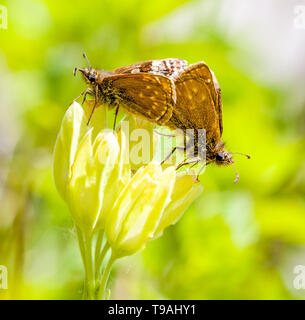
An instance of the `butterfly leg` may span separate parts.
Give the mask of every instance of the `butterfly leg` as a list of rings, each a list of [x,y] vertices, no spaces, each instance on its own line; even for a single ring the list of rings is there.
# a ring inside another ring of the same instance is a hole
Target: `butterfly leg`
[[[115,111],[115,115],[113,127],[113,131],[115,131],[117,116],[118,116],[119,106],[117,106]]]
[[[167,134],[160,132],[156,130],[153,131],[159,135],[169,137],[176,137],[176,136],[171,134]]]
[[[97,97],[98,92],[98,88],[97,85],[94,92],[95,96],[94,106],[93,108],[87,123],[88,126],[89,124],[89,123],[94,112],[97,104],[98,96]]]
[[[192,160],[186,161],[184,161],[177,166],[176,169],[177,170],[181,168],[181,167],[189,164],[193,164],[193,166],[192,167],[197,164],[197,163],[201,161],[201,159],[197,158]]]
[[[73,103],[74,102],[81,97],[85,95],[86,97],[86,93],[87,94],[89,90],[90,90],[92,89],[88,88],[86,89],[77,97],[71,102]]]
[[[200,162],[200,161],[197,162],[193,162],[195,163],[191,166],[190,165],[190,169],[194,167],[198,162]]]
[[[88,88],[89,89],[85,90],[87,92],[84,93],[84,97],[82,102],[82,106],[86,100],[87,94],[94,94],[94,91],[92,89]]]
[[[177,147],[174,147],[170,153],[166,156],[164,160],[162,160],[161,164],[160,162],[161,165],[165,163],[174,153],[176,151]]]

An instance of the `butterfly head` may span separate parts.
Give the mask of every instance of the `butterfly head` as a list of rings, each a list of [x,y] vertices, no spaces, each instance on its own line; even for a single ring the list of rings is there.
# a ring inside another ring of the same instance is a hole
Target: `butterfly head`
[[[215,157],[215,161],[217,165],[226,165],[233,164],[235,162],[233,158],[231,153],[224,149],[223,150],[216,153]]]
[[[74,76],[75,76],[77,71],[80,71],[82,74],[87,84],[92,85],[96,82],[97,72],[93,69],[92,68],[90,63],[85,53],[84,52],[83,56],[85,60],[86,60],[88,64],[88,68],[74,68]]]
[[[86,82],[87,83],[90,85],[94,84],[96,81],[97,74],[95,70],[91,68],[75,68],[74,71],[74,76],[78,70],[82,75]]]
[[[220,141],[216,147],[215,158],[215,160],[214,158],[216,164],[219,165],[229,165],[234,163],[235,162],[232,156],[232,153],[227,151],[225,148],[223,143],[221,142]]]
[[[235,154],[239,154],[244,156],[250,159],[250,157],[249,155],[237,152],[229,152],[224,148],[224,144],[222,142],[217,145],[216,150],[215,159],[215,163],[218,165],[232,165],[232,166],[234,169],[236,174],[236,178],[234,182],[235,184],[239,179],[239,175],[234,165],[235,161],[232,155]]]

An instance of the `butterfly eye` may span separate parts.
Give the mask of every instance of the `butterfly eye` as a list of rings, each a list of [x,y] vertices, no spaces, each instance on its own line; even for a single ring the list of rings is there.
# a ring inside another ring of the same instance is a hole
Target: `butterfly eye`
[[[225,157],[225,156],[223,152],[220,152],[216,154],[216,161],[223,161]]]
[[[94,73],[89,73],[88,78],[89,81],[91,82],[95,82],[96,78],[96,74]]]

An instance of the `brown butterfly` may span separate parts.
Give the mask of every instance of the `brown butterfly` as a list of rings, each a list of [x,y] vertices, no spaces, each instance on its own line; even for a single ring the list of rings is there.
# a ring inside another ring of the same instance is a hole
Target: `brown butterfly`
[[[172,116],[166,125],[172,128],[178,128],[183,130],[187,136],[188,129],[193,129],[194,133],[190,138],[190,144],[194,145],[194,151],[195,159],[183,162],[180,166],[191,163],[195,164],[201,160],[204,154],[206,161],[198,174],[198,176],[205,165],[211,163],[215,163],[218,165],[226,165],[231,164],[235,170],[236,174],[235,184],[238,180],[239,176],[234,165],[234,160],[231,155],[238,152],[228,152],[225,148],[221,138],[223,130],[222,115],[221,89],[214,74],[204,62],[198,62],[187,67],[174,78],[176,93],[176,103],[173,110]],[[203,134],[200,129],[205,129],[205,140],[201,135]],[[249,158],[250,156],[242,154]],[[185,148],[188,149],[187,143]]]
[[[177,99],[172,115],[167,124],[171,128],[178,128],[183,130],[187,136],[188,129],[194,129],[194,137],[190,140],[194,145],[195,156],[198,156],[197,163],[202,158],[201,153],[205,149],[206,163],[215,163],[219,165],[233,164],[232,153],[225,150],[224,145],[221,140],[222,130],[223,132],[222,115],[221,90],[213,73],[204,62],[199,62],[186,67],[174,80]],[[199,129],[205,129],[205,147],[203,144]],[[196,163],[196,159],[192,160]]]
[[[221,138],[223,130],[222,115],[221,89],[213,72],[204,62],[200,62],[187,66],[186,60],[174,59],[157,60],[148,61],[118,69],[122,73],[147,72],[164,75],[174,80],[176,95],[176,102],[173,109],[171,117],[165,125],[172,129],[182,129],[185,136],[185,141],[188,135],[188,142],[185,142],[185,152],[188,153],[188,150],[193,146],[192,152],[194,157],[180,164],[178,167],[192,163],[196,164],[205,158],[206,160],[205,164],[214,163],[218,165],[233,165],[237,176],[235,182],[238,181],[239,176],[233,164],[232,152],[228,152],[225,148]],[[176,150],[179,147],[175,147],[163,162],[167,160]],[[199,129],[205,129],[205,137],[200,136],[204,133]],[[249,158],[251,156],[245,155]]]
[[[95,100],[100,104],[107,103],[117,107],[116,114],[120,105],[128,112],[160,125],[165,125],[172,129],[182,129],[185,137],[185,144],[184,151],[187,159],[177,167],[192,163],[195,164],[206,159],[203,168],[206,164],[213,163],[220,165],[232,164],[237,174],[235,182],[238,181],[238,174],[233,164],[232,152],[228,152],[224,147],[221,137],[223,131],[221,93],[217,80],[213,73],[203,61],[188,66],[185,60],[170,58],[171,59],[153,60],[147,61],[116,69],[110,72],[95,71],[90,67],[86,69],[74,69],[81,71],[91,88],[88,93],[96,96]],[[175,147],[163,161],[167,160],[179,147]],[[189,159],[190,150],[193,145],[193,158]],[[189,129],[194,129],[191,135]]]
[[[156,73],[150,72],[146,72],[146,65],[141,63],[121,68],[108,72],[92,69],[88,60],[89,68],[74,68],[74,76],[77,70],[81,72],[85,80],[89,86],[82,94],[85,101],[87,93],[95,98],[95,104],[91,116],[95,107],[106,103],[110,108],[116,108],[115,119],[120,107],[126,112],[150,121],[159,125],[163,125],[168,122],[172,115],[172,111],[176,100],[175,88],[173,80],[166,76],[162,75],[162,69],[156,69]],[[139,68],[140,72],[136,72]]]

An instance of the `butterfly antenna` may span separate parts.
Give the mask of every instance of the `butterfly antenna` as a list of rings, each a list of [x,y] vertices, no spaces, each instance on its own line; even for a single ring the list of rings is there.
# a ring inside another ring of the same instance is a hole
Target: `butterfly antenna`
[[[233,163],[232,164],[232,165],[236,174],[236,179],[234,180],[234,184],[236,184],[239,180],[239,175],[237,170]]]
[[[235,152],[231,152],[231,154],[237,154],[242,155],[248,158],[249,160],[251,158],[250,155],[244,154],[245,153]]]
[[[91,71],[92,68],[90,63],[88,59],[86,54],[84,52],[83,55],[84,58],[87,62],[89,67],[89,71]]]

